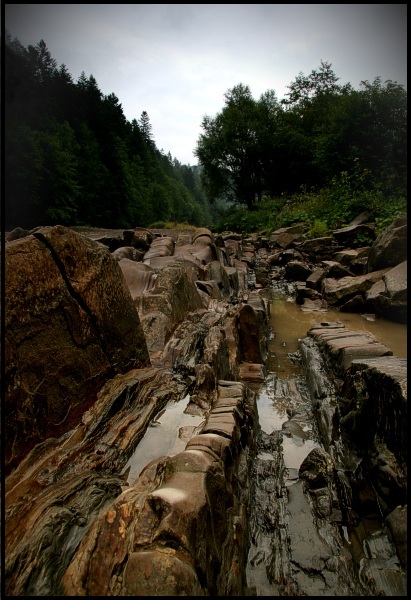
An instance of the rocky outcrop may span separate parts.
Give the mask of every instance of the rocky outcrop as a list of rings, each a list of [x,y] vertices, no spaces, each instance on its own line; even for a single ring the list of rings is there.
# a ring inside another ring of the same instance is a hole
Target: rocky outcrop
[[[366,293],[366,303],[367,310],[374,313],[380,317],[397,322],[403,323],[407,323],[407,260],[403,262],[384,273],[381,280],[377,281]]]
[[[364,245],[364,239],[369,243],[375,239],[375,223],[359,223],[335,230],[332,232],[334,237],[339,245],[346,246],[353,248]]]
[[[135,450],[151,421],[171,400],[178,401],[186,395],[187,387],[180,379],[167,372],[149,368],[132,370],[107,382],[98,395],[97,401],[82,416],[72,430],[60,438],[50,437],[37,446],[19,465],[6,480],[5,501],[7,559],[6,564],[6,593],[12,595],[60,595],[60,582],[74,552],[87,530],[105,506],[121,494],[127,483],[123,473],[127,461]]]
[[[314,411],[324,447],[331,457],[335,489],[338,494],[350,530],[354,533],[359,519],[376,511],[382,516],[382,527],[377,536],[370,534],[366,535],[362,546],[368,549],[359,565],[362,582],[367,585],[374,595],[405,595],[406,583],[406,560],[404,556],[404,536],[398,523],[404,524],[403,511],[407,501],[407,415],[406,360],[397,358],[384,346],[364,332],[353,332],[336,323],[323,322],[312,327],[301,344],[301,352],[307,375]],[[309,478],[310,482],[320,476],[321,469],[316,468]],[[399,562],[392,562],[398,548]],[[300,471],[304,479],[305,468],[301,464]],[[321,486],[314,482],[316,491]]]
[[[5,245],[15,281],[13,325],[20,339],[52,365],[62,360],[56,349],[72,347],[66,340],[73,338],[75,361],[83,360],[66,385],[71,388],[67,428],[39,431],[37,441],[10,465],[5,484],[6,593],[12,595],[262,595],[362,595],[404,595],[406,558],[403,505],[406,500],[406,382],[403,364],[371,335],[324,321],[314,326],[300,346],[322,448],[315,448],[297,470],[284,468],[282,440],[307,441],[302,398],[290,383],[284,393],[292,396],[296,407],[280,430],[269,435],[259,430],[254,389],[265,380],[269,335],[269,304],[263,291],[272,279],[283,279],[291,295],[296,288],[301,306],[335,304],[342,308],[359,297],[363,304],[379,297],[405,305],[398,283],[404,272],[390,276],[391,267],[365,274],[363,265],[370,248],[349,249],[334,237],[307,240],[303,223],[267,236],[226,233],[214,236],[208,228],[161,236],[140,228],[86,238],[64,228],[41,228],[32,232],[20,232]],[[380,534],[366,536],[367,554],[359,565],[341,542],[341,526],[355,528],[356,519],[365,515],[365,506],[385,511]],[[41,403],[44,384],[25,374],[30,393],[23,400],[17,368],[29,354],[8,337],[6,364],[9,389],[25,411],[35,397],[32,413]],[[30,319],[38,325],[32,336],[19,321],[17,309],[26,303],[17,289],[29,290]],[[57,338],[57,324],[65,323],[67,337]],[[90,381],[88,366],[98,373]],[[83,397],[92,384],[94,396]],[[25,242],[30,252],[16,248]],[[35,261],[25,265],[32,251]],[[22,443],[15,428],[15,444]],[[42,273],[38,283],[33,274]]]
[[[25,444],[23,454],[14,453],[6,483],[7,552],[6,585],[9,595],[55,595],[102,591],[156,594],[160,585],[174,594],[180,591],[237,595],[243,589],[247,549],[248,473],[255,426],[254,393],[238,379],[262,380],[267,352],[267,305],[256,290],[245,294],[248,266],[237,259],[231,268],[205,230],[185,241],[199,253],[194,261],[174,254],[174,240],[153,246],[169,256],[148,256],[141,262],[128,258],[115,259],[108,250],[117,245],[107,237],[104,244],[61,227],[46,228],[7,244],[7,272],[15,276],[7,290],[15,308],[9,313],[8,363],[9,404],[10,448]],[[159,456],[132,488],[127,466],[150,427],[160,425],[159,417],[170,406],[190,397],[187,412],[204,416],[203,428],[185,427],[179,431],[187,446],[183,453],[169,449],[167,458]],[[35,356],[46,365],[60,364],[70,351],[79,365],[78,371],[65,367],[66,383],[72,394],[57,396],[55,378],[50,381],[49,407],[66,405],[71,417],[60,431],[47,412],[37,424],[32,415],[39,403],[30,406],[29,400],[47,392],[46,384],[24,374],[22,357]],[[16,427],[25,420],[13,416],[13,401],[31,409],[26,416],[39,429],[29,446]],[[101,551],[108,559],[103,565],[98,551],[87,548],[97,540],[84,534],[100,532]],[[12,396],[13,388],[20,394],[28,391],[17,386],[22,379],[32,385],[26,397]],[[143,565],[148,578],[135,577],[135,565]],[[216,284],[205,293],[197,285],[203,281]],[[125,533],[111,539],[121,521]],[[29,302],[24,302],[18,290],[27,289]],[[168,263],[152,265],[152,261],[168,259]],[[165,559],[170,571],[162,577]],[[109,537],[113,548],[106,553]],[[39,556],[38,547],[47,548]]]
[[[248,476],[249,449],[255,423],[254,394],[244,385],[233,382],[219,382],[217,395],[202,431],[188,442],[184,451],[173,457],[163,457],[149,464],[132,487],[121,495],[101,513],[83,539],[62,580],[65,595],[127,595],[238,595],[244,589],[245,555],[247,525],[246,514],[249,509]]]
[[[407,214],[402,214],[397,217],[384,232],[379,235],[371,246],[367,264],[367,272],[376,271],[385,268],[391,268],[401,263],[407,259]]]
[[[83,412],[93,404],[102,385],[117,373],[123,373],[133,368],[148,366],[150,362],[145,339],[138,315],[118,265],[106,248],[66,228],[57,226],[40,229],[33,234],[7,243],[5,282],[7,308],[6,315],[5,348],[6,356],[4,420],[5,430],[6,472],[10,472],[34,445],[50,437],[58,437],[76,426]]]

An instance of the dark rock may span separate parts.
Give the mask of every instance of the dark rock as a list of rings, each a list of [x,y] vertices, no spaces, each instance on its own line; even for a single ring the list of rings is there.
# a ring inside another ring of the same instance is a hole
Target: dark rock
[[[374,284],[367,293],[366,300],[367,310],[374,312],[379,316],[396,322],[407,323],[407,261],[404,261],[392,269],[388,270],[382,277],[381,281]]]
[[[153,234],[149,230],[142,228],[137,228],[130,230],[126,230],[123,232],[124,246],[130,246],[144,253],[148,250],[150,246],[154,239]]]
[[[350,404],[345,408],[347,427],[349,422],[351,434],[356,436],[356,442],[363,449],[373,447],[375,437],[385,443],[387,447],[395,456],[401,469],[406,473],[407,469],[407,436],[406,415],[407,405],[406,398],[407,360],[392,356],[374,357],[370,356],[354,360],[346,374],[342,392],[345,397],[350,399]],[[348,416],[350,410],[355,410],[355,414]]]
[[[355,312],[357,313],[363,310],[365,305],[365,297],[361,294],[357,294],[349,299],[338,307],[341,312]]]
[[[332,231],[333,235],[339,245],[353,247],[359,247],[364,245],[364,242],[370,244],[375,238],[375,223],[368,223],[366,224],[360,224],[352,225]]]
[[[20,227],[18,227],[9,232],[5,237],[5,241],[8,242],[26,237],[28,235],[30,235],[30,231],[24,229]]]
[[[288,264],[288,262],[293,261],[300,261],[304,260],[302,254],[297,250],[292,248],[290,249],[285,250],[281,253],[279,262],[282,266]]]
[[[309,288],[306,281],[305,284],[298,284],[296,288],[296,300],[295,300],[297,304],[303,304],[306,299],[314,300],[318,300],[322,301],[322,297],[320,293],[314,289]]]
[[[270,238],[270,246],[273,248],[279,248],[286,249],[292,246],[293,242],[300,240],[302,238],[302,234],[306,231],[306,227],[302,224],[298,224],[296,225],[279,229],[271,233]]]
[[[330,455],[321,448],[314,448],[301,463],[299,470],[299,478],[305,481],[311,490],[321,488],[328,487],[332,481],[334,473],[334,463]]]
[[[365,210],[363,212],[356,216],[349,224],[349,226],[355,226],[365,224],[370,222],[371,221],[369,213],[368,214]]]
[[[286,263],[285,270],[285,278],[292,281],[305,281],[312,273],[312,269],[308,265],[303,262],[295,260],[292,260]]]
[[[338,262],[336,261],[323,261],[324,269],[324,276],[328,278],[328,277],[337,279],[341,279],[343,277],[352,276],[352,273]]]
[[[340,279],[330,278],[324,278],[322,282],[322,295],[329,305],[339,306],[358,294],[363,295],[365,300],[365,295],[375,283],[381,280],[386,271],[385,269],[360,276],[344,277]]]
[[[119,261],[124,258],[135,261],[142,261],[144,254],[143,252],[136,249],[130,246],[125,246],[116,249],[112,254],[113,258]]]
[[[143,261],[147,261],[150,259],[160,257],[170,256],[174,253],[175,243],[173,238],[169,236],[165,236],[154,239],[149,248],[145,253],[143,257]]]
[[[396,506],[386,518],[385,521],[390,531],[394,541],[398,556],[401,562],[402,567],[407,571],[407,506]]]
[[[106,249],[99,244],[61,226],[41,229],[34,234],[6,244],[6,299],[8,308],[6,318],[6,399],[4,420],[6,429],[6,471],[14,467],[34,444],[67,432],[77,423],[82,413],[95,401],[97,393],[103,384],[116,373],[122,373],[132,368],[149,366],[149,356],[140,320],[118,264]]]
[[[381,269],[394,267],[407,259],[407,215],[403,214],[398,216],[386,230],[378,236],[372,245],[368,259],[367,268],[367,272],[377,271]]]
[[[306,280],[306,287],[320,292],[321,288],[321,284],[326,275],[325,268],[321,267],[316,267]]]
[[[219,385],[217,398],[200,434],[190,440],[184,451],[173,457],[164,457],[148,465],[132,488],[121,495],[101,513],[84,537],[63,578],[64,593],[68,595],[162,595],[165,590],[172,595],[187,594],[239,595],[245,584],[245,566],[246,554],[240,551],[246,541],[245,509],[247,505],[247,482],[242,468],[244,453],[255,425],[254,394],[242,384],[222,381]]]

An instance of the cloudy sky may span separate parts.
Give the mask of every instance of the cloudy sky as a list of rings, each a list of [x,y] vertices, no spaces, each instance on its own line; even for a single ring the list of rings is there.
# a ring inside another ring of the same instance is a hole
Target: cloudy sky
[[[357,89],[363,79],[371,82],[379,75],[383,81],[390,79],[407,87],[407,4],[399,4],[87,4],[5,4],[5,28],[26,47],[44,40],[58,65],[64,63],[76,82],[82,71],[94,76],[103,94],[115,93],[122,105],[127,120],[138,119],[144,109],[149,114],[157,147],[183,163],[194,165],[197,161],[193,154],[199,136],[204,115],[214,116],[224,107],[224,93],[239,83],[248,84],[255,99],[271,88],[280,100],[288,91],[288,86],[300,72],[307,75],[323,61],[330,62],[341,83],[350,83]]]

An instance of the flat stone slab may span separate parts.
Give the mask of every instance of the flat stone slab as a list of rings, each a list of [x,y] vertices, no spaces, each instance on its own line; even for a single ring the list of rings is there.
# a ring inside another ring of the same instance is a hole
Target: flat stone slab
[[[314,338],[320,345],[322,350],[339,375],[343,374],[349,367],[355,359],[365,359],[373,357],[380,357],[392,355],[392,351],[386,346],[377,340],[374,335],[367,331],[357,330],[353,331],[348,329],[339,323],[330,323],[324,322],[319,324],[315,324],[308,332],[308,336]]]

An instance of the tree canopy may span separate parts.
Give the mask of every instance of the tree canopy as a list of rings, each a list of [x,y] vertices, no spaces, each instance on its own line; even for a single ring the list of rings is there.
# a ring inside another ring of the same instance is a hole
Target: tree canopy
[[[19,226],[29,228],[47,224],[82,225],[113,228],[147,226],[160,221],[184,222],[207,227],[216,222],[220,208],[228,203],[252,212],[267,198],[289,198],[303,190],[317,191],[341,188],[378,194],[391,199],[407,197],[407,94],[402,85],[376,77],[372,82],[363,81],[357,90],[349,84],[341,85],[330,64],[324,61],[307,75],[300,72],[291,84],[285,98],[279,101],[274,90],[268,90],[255,100],[248,85],[241,82],[226,91],[222,110],[213,117],[206,115],[201,122],[202,130],[194,152],[200,163],[196,166],[182,165],[169,154],[157,149],[148,111],[142,110],[139,118],[128,122],[116,93],[103,95],[93,75],[82,73],[75,82],[64,64],[58,66],[43,40],[27,48],[6,32],[4,57],[5,155],[5,228],[10,229]],[[339,198],[332,190],[330,197]]]
[[[203,185],[211,203],[219,198],[244,204],[251,210],[266,196],[288,195],[302,189],[321,189],[345,172],[361,179],[363,185],[377,186],[388,194],[404,194],[406,190],[407,156],[407,93],[402,86],[389,80],[383,84],[378,76],[372,83],[362,82],[359,90],[354,90],[351,84],[341,85],[329,62],[321,61],[320,67],[306,76],[301,72],[290,85],[287,96],[279,103],[273,90],[269,90],[257,100],[252,97],[250,87],[241,83],[226,91],[223,109],[215,117],[205,116],[202,122],[203,133],[199,137],[195,152],[203,169]]]
[[[5,48],[5,226],[8,230],[17,226],[28,228],[59,223],[65,225],[83,225],[114,228],[144,226],[160,221],[186,222],[198,226],[209,226],[211,222],[210,207],[198,181],[188,187],[185,182],[191,168],[174,163],[172,158],[157,149],[148,113],[143,109],[140,119],[127,122],[119,99],[114,93],[103,95],[93,74],[87,76],[83,71],[75,83],[64,64],[58,67],[43,39],[37,45],[25,47],[7,32]]]

